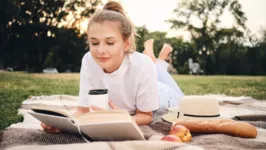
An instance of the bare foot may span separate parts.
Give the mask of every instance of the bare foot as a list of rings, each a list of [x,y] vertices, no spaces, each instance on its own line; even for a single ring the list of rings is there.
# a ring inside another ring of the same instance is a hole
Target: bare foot
[[[169,55],[173,50],[173,49],[169,44],[165,43],[162,48],[159,54],[159,57],[158,58],[162,60],[166,60]]]
[[[169,54],[165,60],[167,62],[170,64],[172,64],[172,54]]]
[[[156,58],[153,51],[153,47],[154,39],[150,39],[146,41],[145,40],[144,46],[145,50],[144,48],[143,54],[144,54],[150,57],[153,61],[154,62],[156,62]]]

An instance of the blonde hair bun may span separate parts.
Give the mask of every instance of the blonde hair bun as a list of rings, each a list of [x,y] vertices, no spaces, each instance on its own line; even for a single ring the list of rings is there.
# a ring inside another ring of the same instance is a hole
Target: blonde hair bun
[[[124,15],[125,16],[126,16],[125,12],[122,6],[117,2],[113,1],[108,1],[110,2],[107,2],[103,8],[103,10],[108,10],[118,12]]]

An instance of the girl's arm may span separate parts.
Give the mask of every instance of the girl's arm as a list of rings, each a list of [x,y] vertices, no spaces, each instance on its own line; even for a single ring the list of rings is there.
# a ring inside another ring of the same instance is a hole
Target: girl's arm
[[[151,123],[152,121],[152,117],[153,113],[151,112],[141,112],[141,111],[137,109],[136,111],[136,115],[134,117],[133,115],[133,120],[135,121],[137,125],[146,125]]]
[[[136,111],[135,120],[138,125],[146,125],[151,123],[152,122],[153,112],[152,114],[153,111],[158,109],[159,107],[158,91],[157,78],[157,74],[155,66],[151,60],[146,62],[145,61],[145,66],[143,70],[143,67],[140,74],[138,88],[136,94]]]
[[[133,121],[135,121],[137,125],[146,125],[151,123],[152,121],[152,117],[153,113],[151,112],[143,112],[138,109],[136,109],[136,112],[135,116],[132,116]],[[109,101],[109,106],[113,109],[118,109],[118,107],[113,104],[113,103],[110,99]]]

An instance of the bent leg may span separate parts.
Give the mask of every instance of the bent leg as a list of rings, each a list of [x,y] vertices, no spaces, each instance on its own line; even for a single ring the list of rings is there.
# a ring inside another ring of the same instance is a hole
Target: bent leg
[[[158,80],[158,81],[163,83],[174,89],[176,92],[183,96],[184,96],[184,94],[181,90],[176,82],[168,72],[167,69],[169,65],[168,63],[162,60],[158,59],[157,58],[156,64],[155,62],[157,72]]]

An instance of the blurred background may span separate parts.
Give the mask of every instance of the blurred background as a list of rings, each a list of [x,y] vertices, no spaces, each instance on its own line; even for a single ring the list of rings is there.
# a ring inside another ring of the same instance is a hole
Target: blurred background
[[[138,35],[137,42],[137,51],[142,52],[144,48],[143,44],[147,39],[151,38],[155,39],[154,50],[157,56],[164,43],[170,43],[174,49],[172,56],[173,73],[184,74],[227,75],[266,75],[266,17],[265,0],[167,0],[163,1],[145,0],[119,0],[131,19],[135,23]],[[89,50],[86,37],[86,33],[87,23],[91,15],[98,9],[103,7],[107,0],[1,0],[0,5],[0,70],[23,71],[36,73],[41,72],[46,68],[55,68],[60,72],[79,72],[82,58],[85,53]]]

